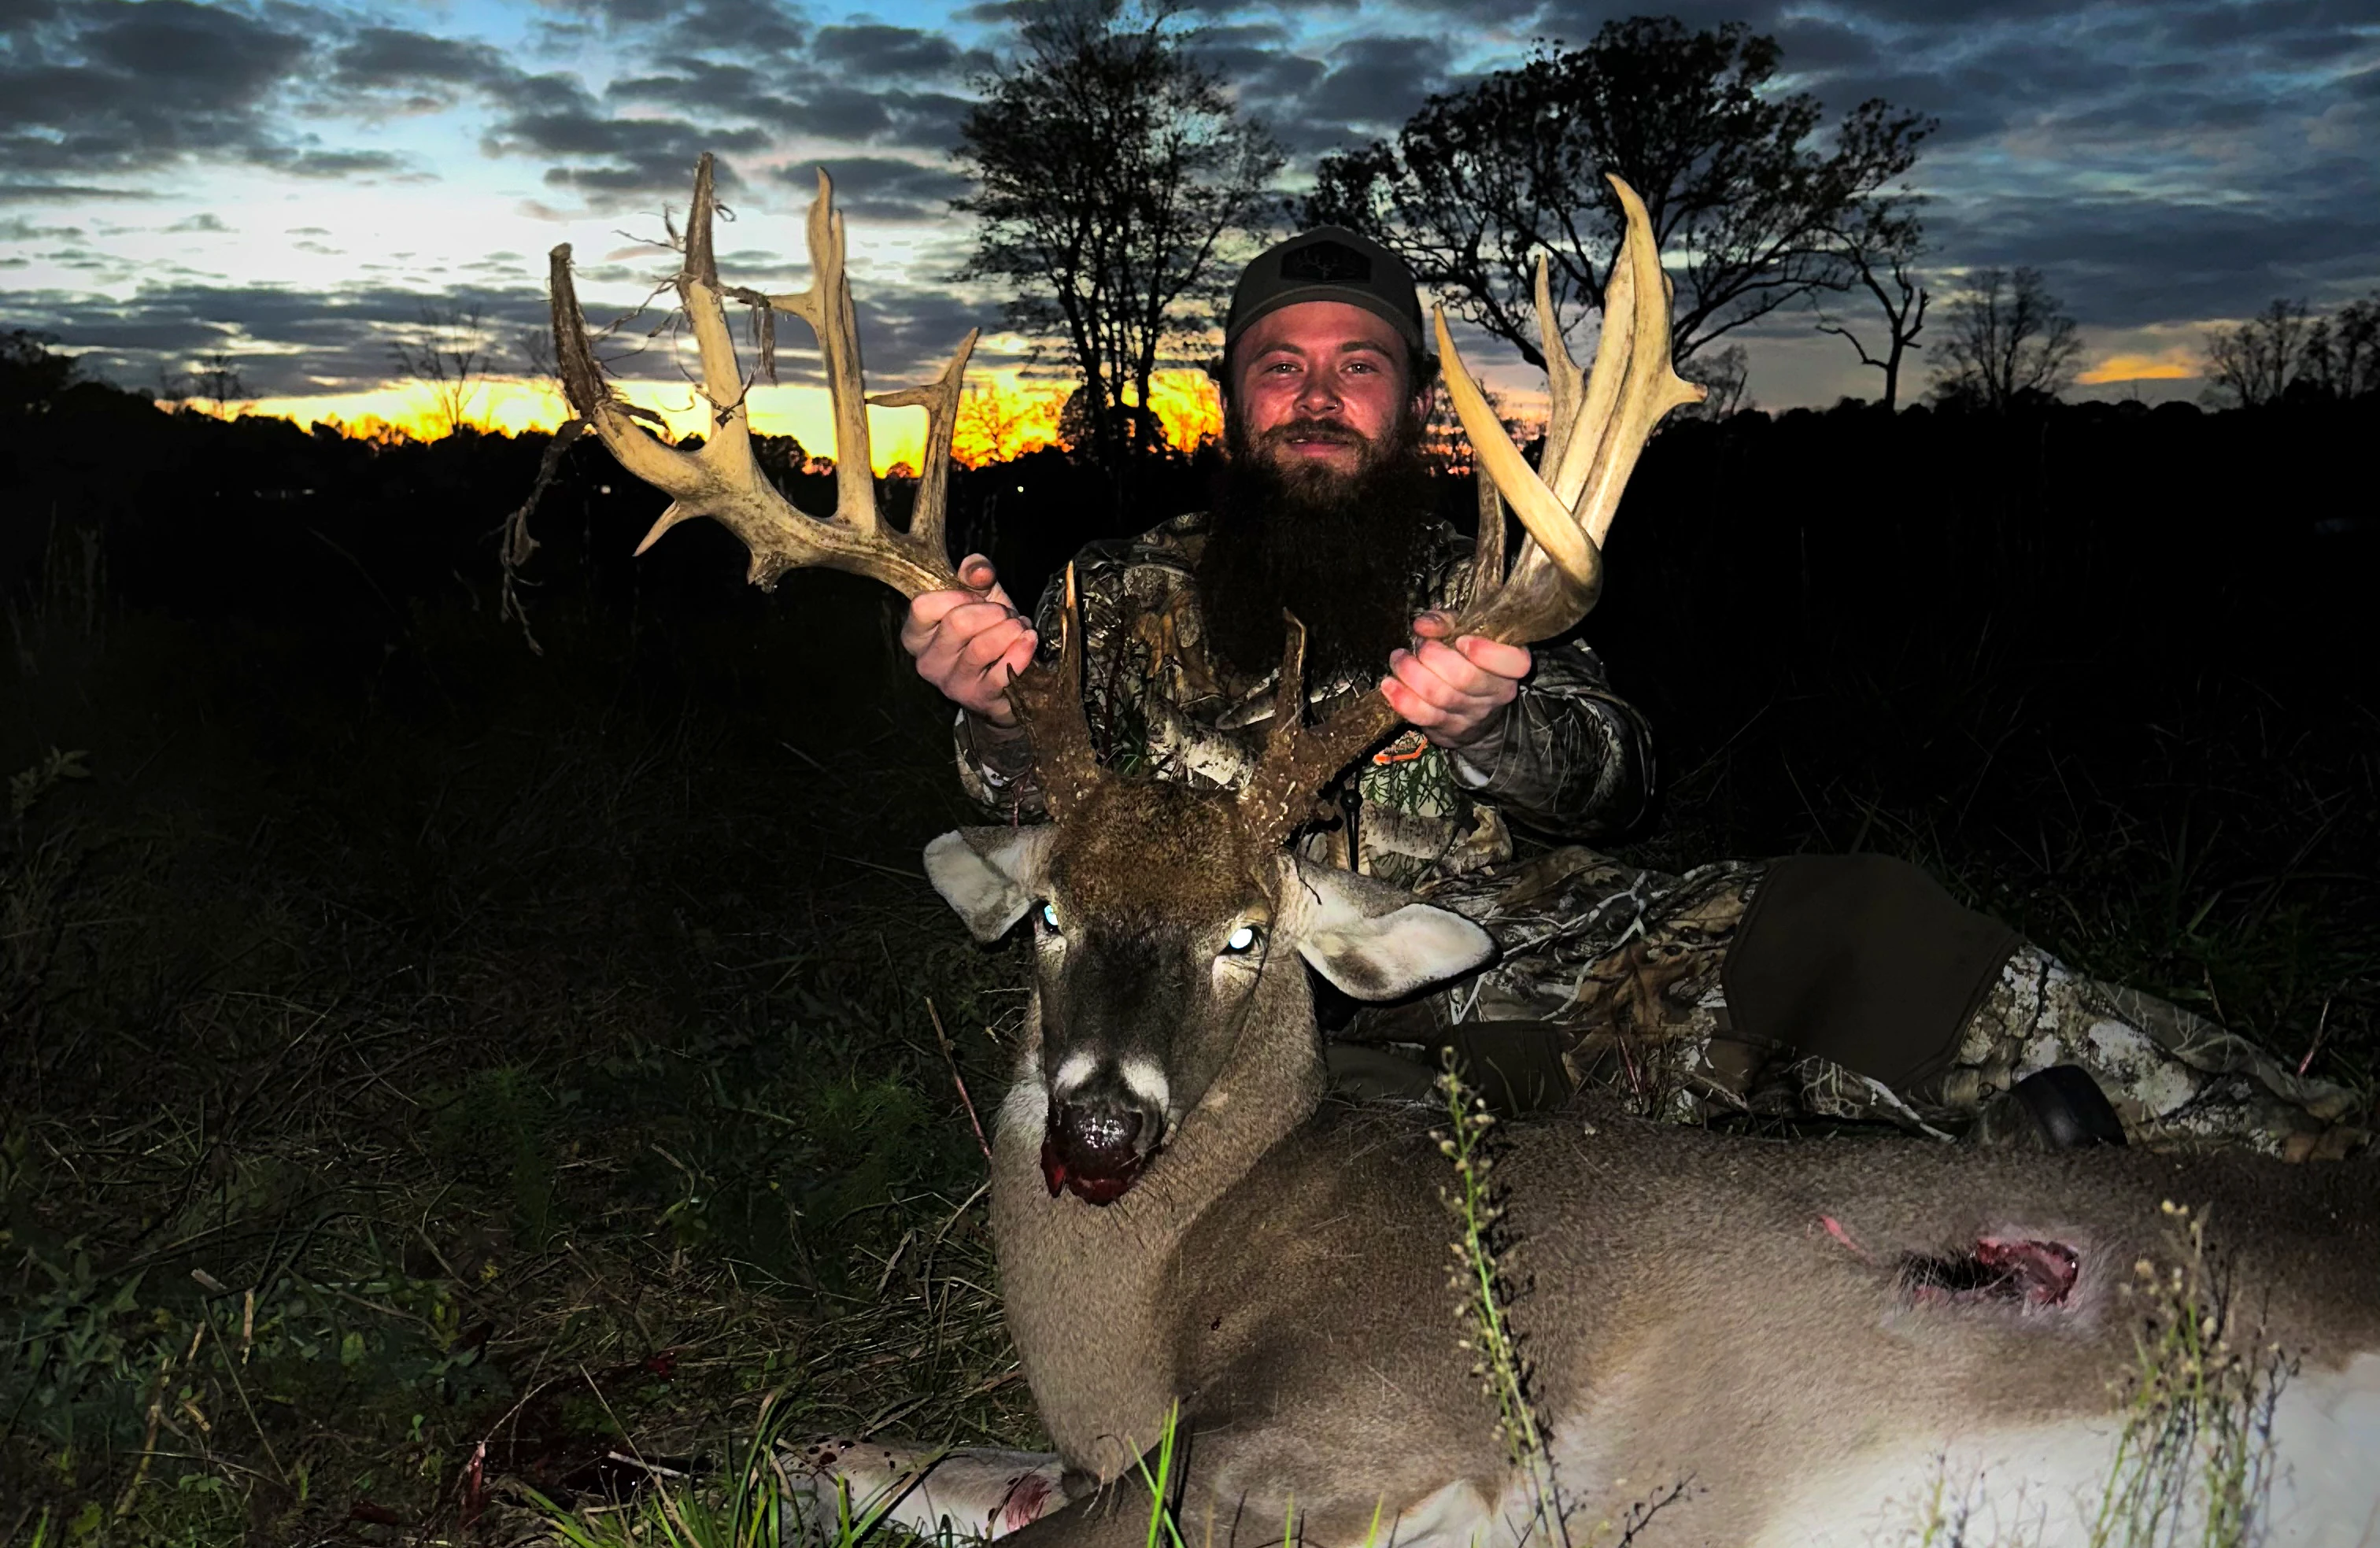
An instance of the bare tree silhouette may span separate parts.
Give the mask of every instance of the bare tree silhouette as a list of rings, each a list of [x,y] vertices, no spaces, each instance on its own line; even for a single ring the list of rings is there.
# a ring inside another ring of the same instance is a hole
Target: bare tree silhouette
[[[2259,406],[2277,402],[2298,374],[2312,339],[2306,301],[2276,298],[2260,313],[2237,325],[2212,329],[2206,333],[2207,374],[2211,390],[2242,406]],[[2332,351],[2326,327],[2320,344],[2325,356]]]
[[[1924,249],[1923,227],[1914,212],[1904,207],[1884,205],[1866,210],[1865,218],[1836,231],[1842,270],[1840,289],[1864,288],[1874,301],[1886,327],[1881,358],[1849,326],[1828,315],[1822,302],[1818,309],[1820,332],[1840,336],[1852,345],[1861,363],[1883,372],[1882,406],[1888,412],[1896,409],[1904,358],[1924,329],[1930,293],[1916,280],[1915,265]]]
[[[2349,302],[2334,315],[2315,319],[2309,328],[2291,386],[2315,396],[2348,399],[2380,391],[2380,293],[2369,297]]]
[[[485,388],[494,352],[481,303],[474,302],[464,308],[425,302],[419,332],[414,338],[394,340],[391,347],[401,371],[429,390],[432,422],[442,436],[477,426],[472,408]]]
[[[1167,0],[1057,0],[1028,12],[1018,52],[978,81],[982,99],[963,120],[958,157],[977,179],[977,190],[953,205],[979,221],[973,255],[960,277],[1002,281],[1012,287],[1011,321],[1024,332],[1063,341],[1083,378],[1082,445],[1126,488],[1133,462],[1158,447],[1149,381],[1167,356],[1203,343],[1229,279],[1226,248],[1259,235],[1271,217],[1270,187],[1283,159],[1280,146],[1260,125],[1242,117],[1227,86],[1192,53],[1197,32],[1176,25],[1180,7]]]
[[[244,376],[237,364],[228,353],[219,351],[200,357],[195,369],[188,374],[190,396],[209,402],[214,417],[228,418],[232,403],[246,399],[248,395]]]
[[[1966,291],[1948,304],[1933,393],[1945,405],[1964,405],[1999,413],[2029,396],[2054,397],[2073,381],[2082,348],[2076,325],[2038,269],[2022,266],[2011,271],[1994,267],[1972,275]]]

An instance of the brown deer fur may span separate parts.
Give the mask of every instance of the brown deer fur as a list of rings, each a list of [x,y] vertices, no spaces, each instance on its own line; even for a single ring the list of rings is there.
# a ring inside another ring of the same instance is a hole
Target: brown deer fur
[[[1008,1322],[1048,1430],[1070,1468],[1109,1488],[1024,1530],[1033,1544],[1143,1541],[1148,1500],[1135,1466],[1179,1403],[1184,1530],[1222,1542],[1275,1542],[1291,1504],[1309,1541],[1359,1543],[1378,1511],[1382,1542],[1526,1536],[1527,1514],[1456,1322],[1443,1187],[1451,1172],[1427,1131],[1444,1114],[1329,1099],[1305,961],[1336,979],[1401,993],[1432,958],[1451,973],[1476,962],[1457,928],[1407,939],[1420,907],[1381,885],[1245,846],[1229,800],[1112,780],[1055,830],[969,829],[929,850],[929,873],[981,933],[993,934],[1046,899],[1057,927],[1037,923],[1034,1031],[996,1137],[992,1207]],[[1858,1493],[1866,1463],[2105,1449],[2138,1312],[2119,1293],[2140,1260],[2171,1261],[2169,1199],[2202,1210],[2221,1250],[2238,1330],[2277,1342],[2301,1365],[2293,1382],[2380,1439],[2380,1174],[2368,1163],[2291,1168],[2256,1157],[2106,1151],[2043,1156],[1898,1143],[1767,1143],[1581,1116],[1501,1129],[1517,1324],[1575,1536],[1682,1485],[1639,1530],[1636,1542],[1798,1542],[1812,1481],[1845,1477],[1844,1522],[1885,1504]],[[1162,1139],[1128,1191],[1106,1205],[1051,1190],[1042,1155],[1054,1071],[1141,1058],[1162,1067],[1167,1089]],[[2060,1302],[1927,1293],[1911,1268],[2005,1240],[2046,1240],[2075,1254]],[[2380,1484],[2307,1455],[2303,1481],[2317,1512],[2362,1492],[2380,1520]],[[1121,953],[1163,1005],[1114,1011],[1124,990],[1082,991]],[[1254,920],[1270,932],[1252,959],[1222,954],[1230,931]]]

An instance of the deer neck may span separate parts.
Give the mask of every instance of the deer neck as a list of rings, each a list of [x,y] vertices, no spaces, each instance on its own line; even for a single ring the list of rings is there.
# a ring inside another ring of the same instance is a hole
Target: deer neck
[[[1039,1162],[1049,1103],[1036,1041],[1003,1104],[994,1147],[990,1203],[1006,1321],[1046,1427],[1067,1464],[1111,1481],[1156,1443],[1176,1398],[1175,1333],[1167,1288],[1179,1245],[1199,1218],[1270,1149],[1304,1123],[1319,1103],[1326,1077],[1309,1004],[1292,1024],[1263,1028],[1255,1016],[1238,1050],[1133,1188],[1111,1204],[1095,1205],[1065,1192],[1051,1198]]]

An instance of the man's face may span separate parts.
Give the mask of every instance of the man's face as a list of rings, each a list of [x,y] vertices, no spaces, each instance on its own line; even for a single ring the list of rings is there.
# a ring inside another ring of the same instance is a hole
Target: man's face
[[[1419,417],[1427,405],[1406,403],[1407,353],[1402,338],[1388,321],[1364,308],[1340,301],[1313,301],[1284,307],[1259,319],[1235,344],[1232,367],[1233,410],[1241,418],[1247,447],[1293,479],[1321,474],[1353,475],[1389,440],[1410,406]]]

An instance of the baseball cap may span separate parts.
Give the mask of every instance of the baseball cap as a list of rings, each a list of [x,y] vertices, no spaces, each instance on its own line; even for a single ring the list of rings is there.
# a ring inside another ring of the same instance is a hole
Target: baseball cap
[[[1353,231],[1324,225],[1289,238],[1262,253],[1246,267],[1234,288],[1226,324],[1224,351],[1257,319],[1287,306],[1312,301],[1341,300],[1367,309],[1393,325],[1416,357],[1425,353],[1422,315],[1415,281],[1407,265],[1391,250]]]

